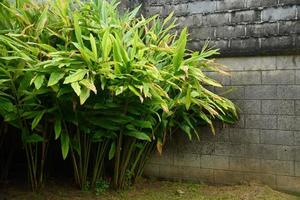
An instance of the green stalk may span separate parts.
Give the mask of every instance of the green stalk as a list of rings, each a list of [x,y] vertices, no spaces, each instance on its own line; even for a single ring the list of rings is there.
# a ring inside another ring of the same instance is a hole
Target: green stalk
[[[106,140],[104,147],[103,149],[102,147],[101,157],[100,155],[99,160],[100,162],[101,160],[100,165],[98,169],[98,172],[96,178],[97,176],[96,180],[99,179],[103,172],[104,162],[105,154],[107,151],[108,146],[109,142],[107,141]]]
[[[16,104],[16,108],[18,119],[19,125],[21,129],[21,135],[26,134],[26,129],[24,126],[20,112],[21,107],[20,105],[20,101],[17,90],[14,83],[13,78],[9,73],[9,77],[10,79],[12,92],[14,96]],[[36,190],[35,178],[34,173],[35,169],[33,169],[34,164],[32,161],[32,151],[30,147],[30,144],[24,144],[25,148],[26,156],[27,160],[27,164],[29,172],[30,180],[33,192],[34,191]],[[27,129],[28,131],[28,128]]]
[[[132,174],[134,174],[133,184],[135,181],[136,177],[137,177],[135,172],[137,164],[140,160],[142,155],[144,152],[145,148],[147,145],[146,143],[143,147],[143,148],[140,149],[131,168],[131,170],[130,170]]]
[[[48,145],[49,147],[48,143],[47,132],[48,127],[47,129],[47,123],[45,123],[45,130],[43,131],[43,135],[44,141],[42,142],[41,159],[40,168],[40,172],[39,185],[41,186],[43,182],[44,174],[44,170],[46,157],[48,150]]]
[[[12,147],[8,149],[10,150],[6,161],[3,167],[3,169],[1,173],[0,180],[6,180],[8,176],[9,170],[12,160],[13,156],[15,152],[15,145],[12,145]],[[1,129],[0,134],[1,132],[0,143],[0,150],[3,144],[4,144],[5,138],[8,132],[8,126],[3,120],[3,123],[1,125]],[[1,162],[4,163],[4,162],[5,161]]]
[[[95,183],[96,181],[99,168],[100,161],[99,156],[100,158],[100,153],[102,149],[102,145],[100,144],[98,144],[97,147],[97,151],[95,161],[95,165],[94,165],[92,178],[91,185],[93,188],[95,185]]]
[[[84,149],[84,155],[83,172],[83,185],[85,186],[87,184],[88,168],[89,164],[89,160],[91,148],[91,143],[89,139],[87,137],[85,133],[84,136],[84,144],[85,142]]]
[[[115,160],[114,175],[114,179],[113,184],[115,188],[118,188],[119,171],[120,164],[120,160],[122,144],[124,128],[123,126],[121,130],[120,129],[120,134],[118,139],[116,153]],[[129,103],[127,99],[126,102],[124,106],[124,109],[123,114],[126,115],[127,113],[128,107],[128,103]]]
[[[87,148],[86,139],[86,134],[83,134],[83,143],[82,148],[83,146],[82,151],[83,151],[82,154],[81,169],[82,173],[81,171],[81,182],[83,183],[81,183],[83,187],[81,188],[82,190],[86,183],[85,180],[85,169],[86,157],[87,151],[86,153]]]
[[[129,141],[125,139],[124,140],[124,146],[122,148],[121,156],[120,161],[121,161],[118,173],[119,173],[118,181],[117,184],[117,188],[119,189],[123,188],[121,186],[121,184],[120,180],[122,179],[122,175],[123,167],[125,167],[124,164],[125,160],[127,157],[130,144],[130,141]]]
[[[29,172],[30,180],[33,192],[34,190],[35,192],[38,188],[37,173],[37,155],[38,149],[36,149],[35,155],[32,150],[32,144],[24,144],[25,148],[26,156],[27,160],[27,164]],[[12,91],[15,99],[16,104],[16,108],[18,119],[22,134],[25,134],[30,131],[27,131],[29,130],[25,121],[23,124],[22,118],[20,112],[21,107],[20,102],[19,96],[12,77],[10,76]],[[37,148],[37,144],[36,143],[36,148]]]
[[[82,188],[81,181],[81,153],[78,154],[80,162],[79,163],[79,167],[78,164],[75,153],[73,149],[72,144],[70,148],[72,160],[74,171],[75,181],[77,185],[79,185],[80,188]],[[62,120],[62,122],[65,130],[68,135],[69,135],[69,129],[65,121],[61,116]],[[55,97],[56,104],[58,108],[60,115],[63,116],[61,108],[59,103],[57,99]],[[79,138],[79,139],[80,151],[81,149],[80,136],[78,132],[79,132],[77,128],[77,133],[76,133]]]
[[[125,128],[123,128],[120,133],[120,135],[118,139],[116,153],[115,161],[114,176],[114,187],[117,188],[118,186],[119,172],[120,156],[122,143],[123,135],[123,129]]]
[[[100,177],[103,169],[103,165],[104,161],[105,153],[107,151],[108,143],[109,143],[108,138],[107,140],[102,142],[97,145],[98,146],[96,155],[94,168],[93,171],[91,186],[94,187],[95,187],[96,182]]]
[[[82,181],[83,174],[82,171],[83,167],[82,166],[82,151],[84,150],[81,150],[85,147],[81,147],[81,141],[80,137],[81,138],[79,133],[77,133],[77,135],[79,139],[80,151],[78,155],[79,159],[78,157],[79,161],[78,160],[79,166],[79,168],[78,166],[79,172],[79,179],[80,183],[79,184],[81,189],[83,188]]]
[[[25,145],[25,149],[27,161],[28,173],[30,179],[30,183],[31,185],[32,191],[35,191],[34,182],[34,180],[31,167],[30,160],[31,160],[30,157],[28,147],[29,146]]]
[[[31,144],[27,144],[29,149],[29,153],[30,159],[31,163],[30,161],[32,176],[33,174],[33,178],[34,184],[33,182],[34,187],[34,191],[38,190],[37,189],[37,185],[36,180],[37,180],[36,175],[36,168],[35,164],[34,155],[32,148],[32,145]]]
[[[7,134],[7,126],[5,122],[3,121],[1,125],[0,136],[0,148],[1,148],[4,142],[5,135]]]
[[[79,140],[80,150],[80,151],[78,154],[79,159],[78,164],[79,162],[79,169],[78,167],[79,173],[79,185],[82,190],[86,184],[85,166],[88,161],[86,160],[87,150],[87,141],[86,134],[83,134],[83,141],[81,140],[81,136],[79,128],[78,114],[76,110],[74,111],[77,122],[76,131],[77,136]],[[73,157],[76,158],[76,156]]]
[[[78,165],[76,161],[76,160],[73,148],[71,146],[70,151],[71,149],[71,154],[73,165],[74,170],[75,182],[77,185],[80,185],[80,179]]]
[[[33,155],[34,166],[35,172],[34,170],[35,174],[35,180],[37,184],[38,177],[37,179],[38,174],[37,176],[38,172],[38,165],[37,167],[38,163],[38,143],[34,143],[31,145],[35,147],[35,152],[33,153],[34,157]]]
[[[150,143],[148,149],[147,147],[147,151],[144,153],[142,159],[141,157],[141,162],[140,162],[138,167],[137,170],[135,179],[140,176],[142,175],[144,168],[146,163],[150,157],[151,153],[153,152],[155,147],[154,143]]]
[[[41,156],[40,167],[39,182],[38,184],[41,186],[43,182],[44,171],[45,159],[46,154],[45,156],[46,143],[45,145],[44,141],[42,145]]]
[[[120,174],[119,181],[119,185],[122,189],[124,186],[125,182],[124,177],[125,179],[125,173],[128,167],[129,161],[132,156],[133,150],[136,143],[136,138],[135,138],[133,139],[132,140],[132,141],[128,151],[124,151],[124,157],[123,155],[124,162],[122,164],[121,172]]]

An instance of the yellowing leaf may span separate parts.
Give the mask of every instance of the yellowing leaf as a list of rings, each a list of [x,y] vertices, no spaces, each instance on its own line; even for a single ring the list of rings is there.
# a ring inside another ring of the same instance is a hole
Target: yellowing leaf
[[[163,146],[161,141],[159,140],[158,139],[156,146],[158,151],[161,156],[162,154],[162,148]]]
[[[97,90],[94,84],[91,80],[85,79],[84,79],[80,81],[80,84],[84,85],[86,87],[92,91],[96,94],[97,94]]]
[[[134,94],[140,98],[140,99],[142,103],[144,99],[143,98],[141,95],[133,86],[129,85],[128,87]]]

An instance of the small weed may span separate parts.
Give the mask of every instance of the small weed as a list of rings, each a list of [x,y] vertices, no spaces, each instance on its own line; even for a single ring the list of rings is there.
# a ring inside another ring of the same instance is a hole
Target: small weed
[[[83,185],[82,190],[83,191],[89,191],[90,189],[90,182],[89,181],[85,181],[87,182]]]
[[[100,179],[96,181],[95,192],[97,196],[98,196],[104,193],[105,192],[106,192],[110,185],[109,181],[102,179]]]

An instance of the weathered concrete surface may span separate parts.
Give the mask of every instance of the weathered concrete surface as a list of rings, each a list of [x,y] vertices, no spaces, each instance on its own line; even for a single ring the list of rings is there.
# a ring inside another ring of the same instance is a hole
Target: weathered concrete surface
[[[276,56],[254,57],[222,58],[216,59],[220,63],[226,64],[231,70],[231,77],[221,77],[209,71],[209,75],[219,80],[228,88],[232,87],[236,90],[227,95],[240,107],[240,121],[233,126],[218,128],[217,135],[213,136],[207,128],[201,130],[201,141],[188,141],[183,135],[179,135],[169,142],[162,156],[155,155],[151,160],[145,171],[146,175],[178,180],[183,179],[204,182],[227,184],[233,184],[255,180],[269,185],[273,188],[300,192],[300,75],[299,56]]]
[[[300,0],[204,0],[145,0],[139,2],[143,4],[144,15],[160,14],[164,17],[173,11],[180,24],[179,28],[183,26],[188,26],[191,34],[191,40],[188,46],[192,49],[200,49],[207,40],[210,40],[210,45],[219,48],[222,56],[253,55],[267,55],[300,53]]]
[[[208,75],[218,80],[225,86],[221,89],[212,89],[216,92],[221,93],[233,87],[234,91],[226,95],[240,107],[240,121],[233,126],[219,127],[217,136],[212,136],[208,129],[203,129],[201,141],[188,141],[185,137],[180,135],[169,142],[162,156],[155,155],[147,166],[144,174],[169,179],[185,179],[200,182],[206,182],[228,184],[234,184],[242,182],[256,180],[278,189],[300,192],[300,0],[143,0],[124,0],[128,7],[132,7],[138,3],[143,3],[143,15],[161,14],[165,18],[172,10],[179,23],[179,27],[188,26],[190,34],[189,49],[199,50],[208,39],[211,45],[220,48],[222,57],[217,60],[231,69],[231,76],[224,77],[212,72],[207,72]]]

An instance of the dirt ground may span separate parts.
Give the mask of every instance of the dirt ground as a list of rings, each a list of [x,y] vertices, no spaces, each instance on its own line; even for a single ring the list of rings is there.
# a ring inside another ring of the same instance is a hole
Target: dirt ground
[[[185,183],[162,181],[145,179],[141,179],[135,186],[130,188],[127,190],[119,192],[113,191],[107,191],[100,195],[96,195],[95,191],[81,191],[68,182],[63,183],[59,183],[52,181],[48,181],[39,193],[28,192],[28,186],[9,184],[0,188],[0,200],[257,200],[300,200],[300,196],[296,196],[276,191],[266,186],[253,183],[254,184],[248,184],[233,186],[210,186],[202,184]]]

